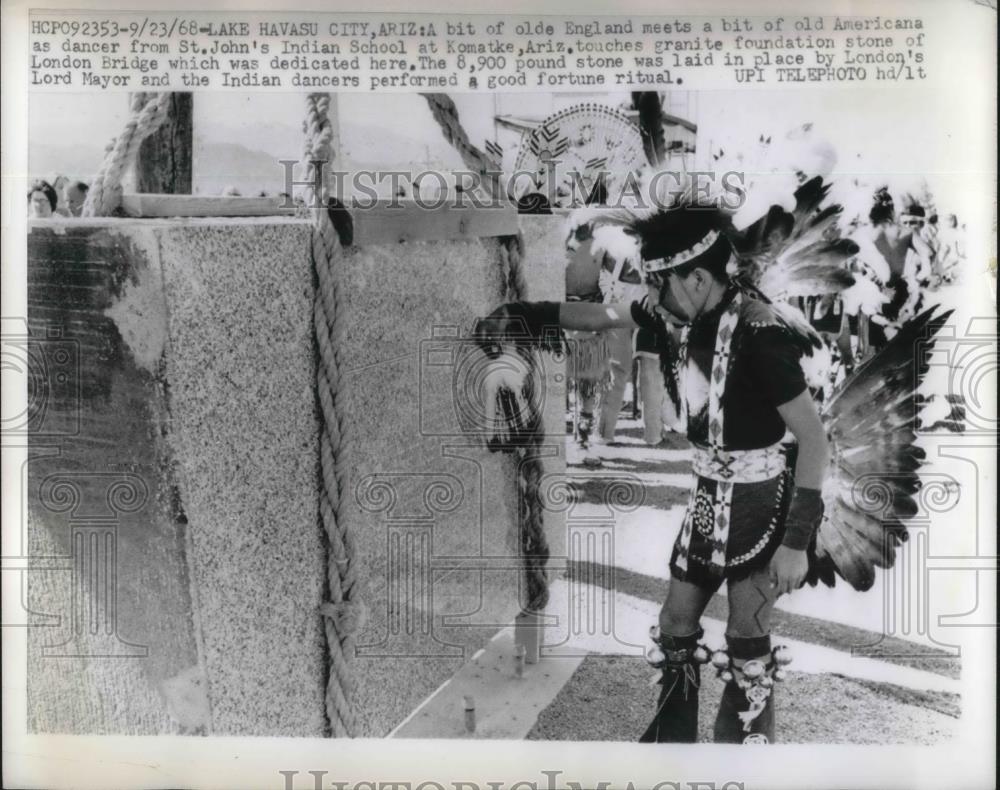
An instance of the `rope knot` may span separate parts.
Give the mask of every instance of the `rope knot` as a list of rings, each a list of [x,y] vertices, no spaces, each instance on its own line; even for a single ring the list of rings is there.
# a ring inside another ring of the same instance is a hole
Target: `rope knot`
[[[83,216],[112,216],[121,205],[122,189],[122,180],[127,172],[134,166],[142,142],[156,131],[168,118],[171,99],[171,92],[158,93],[134,93],[131,98],[131,112],[123,132],[106,148],[103,162],[92,182],[82,212]]]
[[[367,622],[368,615],[367,608],[362,601],[342,601],[338,603],[328,602],[321,605],[319,610],[322,615],[331,619],[338,634],[342,637],[357,634],[363,629]]]

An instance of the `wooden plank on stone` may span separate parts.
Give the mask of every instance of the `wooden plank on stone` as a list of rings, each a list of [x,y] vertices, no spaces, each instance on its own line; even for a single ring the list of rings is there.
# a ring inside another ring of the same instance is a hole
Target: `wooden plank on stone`
[[[128,193],[123,195],[123,207],[128,215],[138,217],[220,217],[294,215],[294,208],[282,208],[285,199],[279,196],[263,197],[180,195],[144,193]]]
[[[455,206],[447,204],[436,208],[424,208],[411,200],[382,200],[371,207],[357,206],[349,209],[353,222],[353,244],[360,246],[398,243],[410,241],[451,240],[512,235],[518,232],[518,215],[514,206],[494,207]],[[267,197],[201,196],[134,193],[123,195],[123,204],[127,215],[138,217],[217,217],[294,215],[296,210],[282,208],[284,199],[277,196]]]
[[[351,210],[354,227],[354,245],[392,244],[401,242],[491,237],[516,234],[518,230],[518,219],[515,207],[479,208],[471,206],[458,207],[447,204],[439,208],[423,208],[411,200],[399,200],[394,203],[384,201],[369,209],[357,207]]]

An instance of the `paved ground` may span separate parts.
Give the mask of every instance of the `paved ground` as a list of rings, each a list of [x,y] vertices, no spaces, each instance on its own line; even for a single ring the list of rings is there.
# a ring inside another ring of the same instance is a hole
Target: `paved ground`
[[[641,423],[622,417],[614,442],[596,450],[604,462],[598,470],[583,466],[583,454],[572,442],[567,449],[568,475],[577,495],[566,519],[570,530],[569,556],[551,563],[551,627],[546,630],[540,663],[516,672],[509,628],[432,697],[395,733],[397,737],[456,737],[634,741],[647,725],[655,707],[654,672],[641,657],[668,585],[667,561],[679,527],[690,483],[690,453],[685,438],[672,433],[661,447],[650,448],[642,440]],[[782,742],[927,745],[946,741],[956,733],[961,712],[960,661],[928,629],[929,614],[911,624],[894,620],[892,583],[883,572],[872,590],[860,594],[847,586],[807,588],[780,599],[772,618],[775,642],[791,646],[794,658],[788,681],[778,687],[778,740]],[[944,469],[940,448],[954,441],[956,411],[942,399],[935,413],[936,433],[917,440],[927,449],[932,471]],[[710,602],[703,621],[709,646],[723,646],[726,608],[725,587]],[[708,741],[722,685],[709,670],[703,679],[700,740]],[[962,538],[956,530],[934,533],[932,553],[950,553],[940,540]],[[465,728],[466,696],[476,704],[476,731]],[[946,381],[929,382],[930,392],[948,392]],[[946,369],[931,372],[945,378]]]
[[[930,692],[920,696],[907,696],[888,684],[873,685],[834,674],[818,675],[790,672],[789,679],[778,688],[776,698],[776,740],[783,743],[934,744],[951,738],[958,723],[957,696]],[[527,739],[570,740],[635,741],[651,720],[658,688],[648,685],[652,672],[642,659],[607,656],[588,656],[554,701],[541,714]],[[710,671],[703,676],[699,722],[699,742],[710,742],[717,701],[721,698],[723,684]]]
[[[687,440],[673,434],[662,448],[649,448],[642,442],[639,422],[621,419],[615,443],[598,449],[604,464],[597,471],[582,466],[583,456],[574,445],[568,449],[568,473],[577,497],[567,519],[577,539],[561,569],[553,571],[549,627],[545,632],[541,662],[516,672],[512,629],[505,629],[394,732],[394,737],[443,737],[633,741],[645,727],[655,704],[654,674],[642,656],[668,584],[667,559],[680,524],[689,478]],[[929,642],[885,637],[878,590],[862,595],[841,584],[836,588],[798,591],[795,596],[812,595],[822,603],[811,608],[782,601],[774,616],[775,641],[790,646],[794,659],[788,681],[779,688],[779,739],[787,743],[930,744],[951,738],[961,709],[958,660]],[[709,670],[703,680],[700,740],[708,741],[722,685]],[[703,621],[708,645],[724,645],[725,588],[711,601]],[[465,706],[475,705],[475,729],[470,729]]]

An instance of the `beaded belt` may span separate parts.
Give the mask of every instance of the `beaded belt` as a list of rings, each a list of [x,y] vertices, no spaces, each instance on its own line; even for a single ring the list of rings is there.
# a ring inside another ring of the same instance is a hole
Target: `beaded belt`
[[[735,450],[729,451],[693,445],[693,472],[702,477],[720,482],[739,483],[758,483],[775,478],[784,471],[786,464],[785,453],[780,442],[765,448],[749,450]]]

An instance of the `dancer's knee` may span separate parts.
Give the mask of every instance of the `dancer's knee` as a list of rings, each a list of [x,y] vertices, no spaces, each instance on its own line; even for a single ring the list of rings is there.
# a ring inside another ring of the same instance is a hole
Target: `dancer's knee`
[[[701,588],[691,583],[672,580],[667,597],[659,614],[659,625],[662,633],[677,636],[685,636],[699,631],[701,616],[714,591]]]
[[[699,613],[679,610],[665,603],[659,614],[659,626],[662,633],[674,636],[685,636],[697,632],[700,627],[700,618]]]

